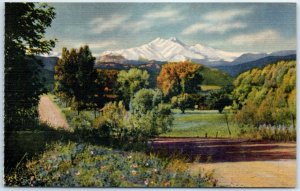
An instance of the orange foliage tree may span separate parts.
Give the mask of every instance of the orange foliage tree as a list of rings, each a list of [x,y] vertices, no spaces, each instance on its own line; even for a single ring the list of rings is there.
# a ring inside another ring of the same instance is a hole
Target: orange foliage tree
[[[200,69],[202,66],[198,64],[193,63],[186,61],[182,62],[177,62],[179,63],[174,62],[163,65],[162,69],[158,77],[157,78],[157,84],[158,86],[166,97],[170,98],[173,96],[178,95],[184,93],[196,93],[200,91],[201,89],[200,85],[203,79],[202,75],[200,73]]]

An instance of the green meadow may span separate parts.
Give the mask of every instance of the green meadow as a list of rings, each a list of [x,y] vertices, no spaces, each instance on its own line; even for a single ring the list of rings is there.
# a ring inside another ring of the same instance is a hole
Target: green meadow
[[[165,133],[160,136],[165,137],[205,137],[207,133],[207,137],[222,137],[237,137],[240,131],[239,127],[235,124],[229,121],[229,128],[231,132],[231,135],[229,135],[228,127],[227,126],[226,119],[224,114],[220,114],[217,110],[187,110],[183,115],[180,110],[172,110],[175,120],[171,132]]]

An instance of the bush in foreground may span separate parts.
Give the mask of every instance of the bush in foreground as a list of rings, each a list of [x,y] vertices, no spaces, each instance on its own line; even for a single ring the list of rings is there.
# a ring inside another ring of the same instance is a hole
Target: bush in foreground
[[[134,97],[131,102],[130,109],[129,111],[126,110],[123,102],[115,103],[117,102],[112,103],[112,102],[106,104],[102,109],[102,115],[95,119],[93,126],[95,129],[99,130],[100,134],[99,136],[107,138],[111,140],[111,142],[123,144],[132,143],[146,143],[149,138],[155,137],[170,130],[174,119],[171,112],[170,106],[162,103],[162,96],[160,90],[146,89],[142,89],[136,93]]]
[[[67,144],[58,143],[52,146],[51,149],[41,155],[38,159],[28,162],[25,167],[5,176],[6,186],[32,186],[36,187],[40,186],[47,187],[125,187],[197,187],[212,186],[217,183],[211,176],[203,175],[194,176],[190,174],[187,164],[180,160],[175,159],[165,160],[160,159],[152,155],[149,156],[143,153],[131,152],[124,152],[103,147],[84,144],[76,144],[71,142]]]

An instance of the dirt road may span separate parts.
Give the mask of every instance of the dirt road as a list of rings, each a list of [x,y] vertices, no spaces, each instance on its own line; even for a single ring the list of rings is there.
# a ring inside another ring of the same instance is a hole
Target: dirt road
[[[191,161],[200,158],[199,162],[191,163],[191,170],[196,173],[201,169],[207,170],[214,170],[214,176],[218,181],[218,186],[235,187],[296,187],[296,143],[280,143],[263,141],[251,141],[240,139],[216,139],[194,138],[158,138],[153,141],[153,149],[158,152],[170,153],[176,153],[184,156]]]
[[[67,130],[69,129],[69,126],[66,120],[62,115],[60,110],[59,109],[52,101],[48,96],[44,95],[42,96],[41,96],[38,108],[39,116],[40,120],[47,123],[51,126],[55,128],[61,127]]]
[[[228,187],[296,187],[296,160],[276,160],[274,161],[269,161],[231,162],[214,163],[198,164],[191,164],[192,172],[197,173],[199,169],[203,169],[205,171],[209,171],[214,170],[214,176],[218,181],[218,185]]]

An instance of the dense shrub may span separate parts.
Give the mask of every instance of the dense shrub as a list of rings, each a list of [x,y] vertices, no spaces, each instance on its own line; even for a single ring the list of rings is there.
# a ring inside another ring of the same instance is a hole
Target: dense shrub
[[[182,112],[183,113],[185,113],[185,110],[188,109],[194,108],[194,105],[193,100],[192,100],[190,95],[186,93],[182,93],[184,94],[181,94],[177,96],[172,97],[171,102],[173,107],[175,108],[179,108]]]
[[[146,139],[149,137],[154,137],[162,133],[169,131],[172,125],[173,119],[170,105],[164,104],[162,102],[162,92],[156,88],[156,90],[150,89],[142,89],[136,93],[132,101],[130,113],[131,113],[130,124],[134,129],[138,129],[141,131],[141,135]]]
[[[201,187],[214,185],[217,182],[211,177],[204,174],[198,174],[198,176],[193,176],[189,171],[188,165],[182,161],[177,159],[165,160],[160,159],[152,155],[149,156],[142,153],[124,152],[103,147],[84,144],[76,144],[71,142],[67,144],[59,143],[52,146],[48,151],[44,153],[38,158],[27,163],[25,168],[13,172],[4,177],[7,186],[58,187],[138,187]]]
[[[128,114],[122,101],[118,103],[116,102],[109,102],[103,107],[101,111],[102,115],[95,119],[93,124],[94,128],[99,129],[100,135],[102,137],[115,139],[120,140],[125,137],[128,130],[127,127],[128,122],[127,117],[128,119]]]
[[[136,93],[134,97],[131,102],[130,111],[126,111],[125,107],[123,102],[115,103],[107,103],[102,110],[102,115],[95,119],[94,124],[94,128],[99,130],[101,137],[105,137],[114,140],[122,145],[124,142],[129,143],[146,142],[150,137],[154,137],[169,130],[170,130],[173,120],[171,111],[170,106],[162,103],[162,98],[160,90],[146,89],[142,89]]]

